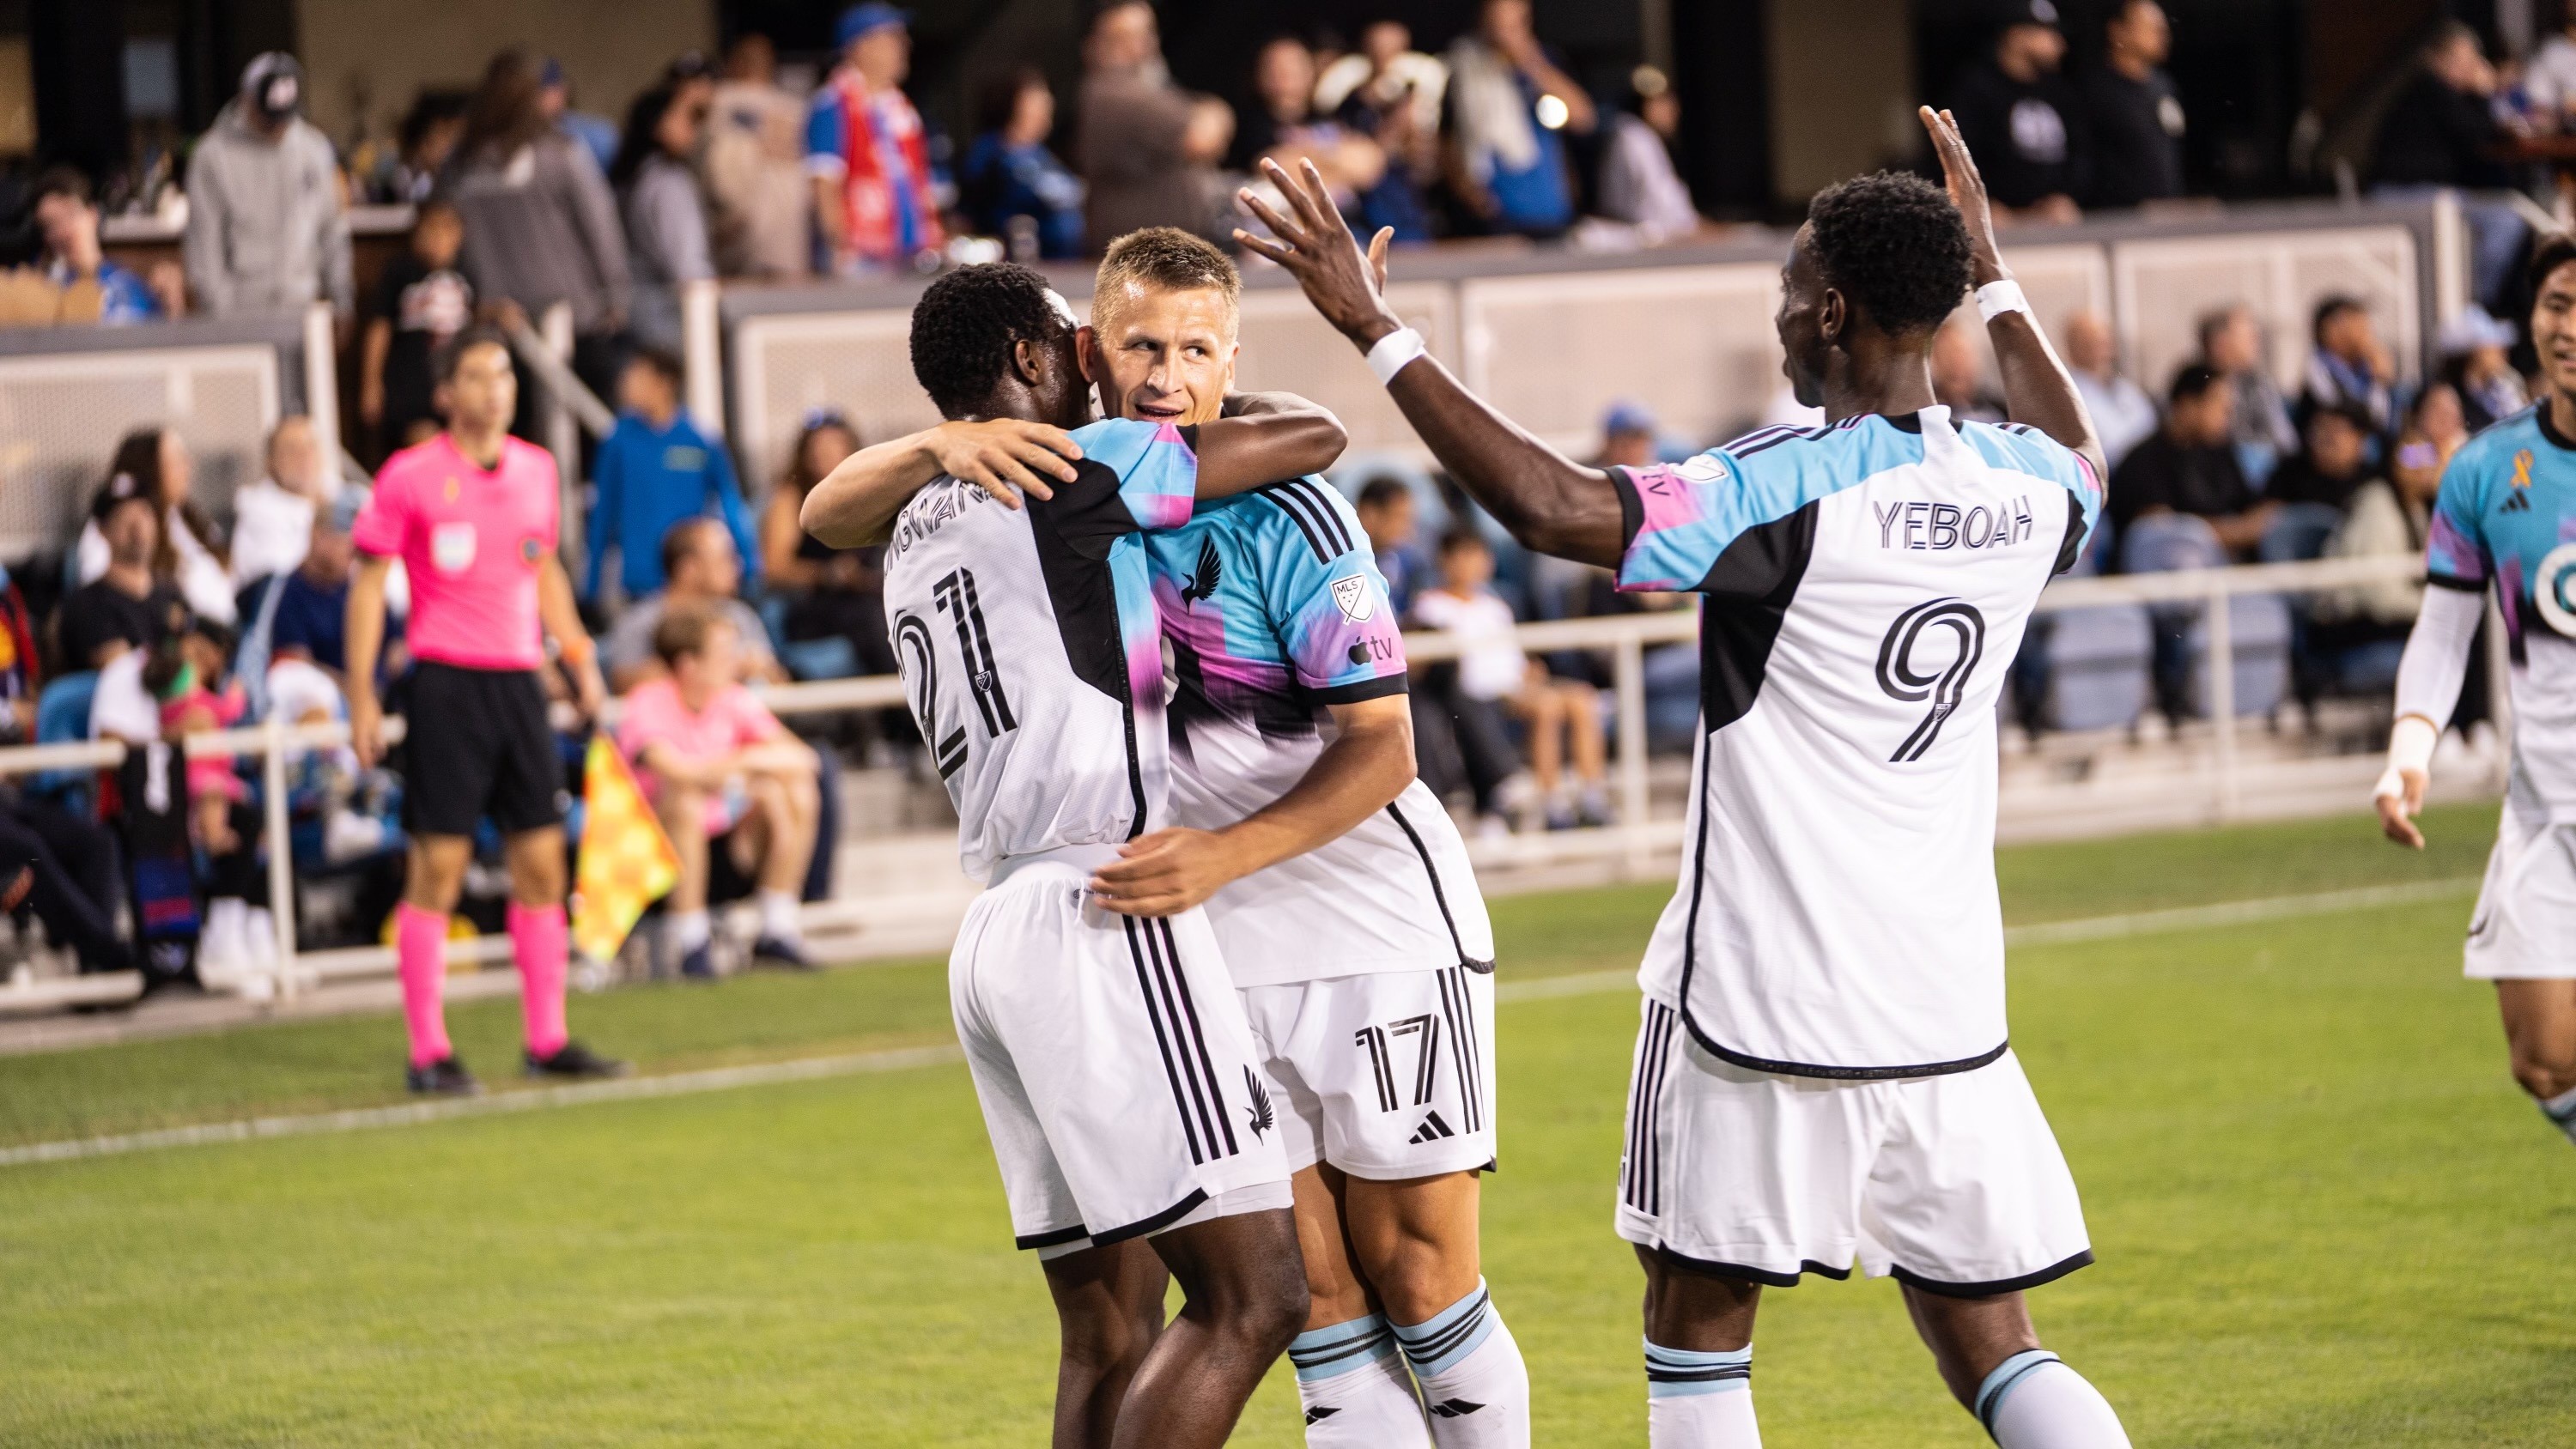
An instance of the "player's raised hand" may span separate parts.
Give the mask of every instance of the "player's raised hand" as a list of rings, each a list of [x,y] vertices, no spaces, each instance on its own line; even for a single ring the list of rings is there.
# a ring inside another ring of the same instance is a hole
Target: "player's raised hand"
[[[1148,917],[1172,916],[1200,904],[1242,872],[1234,868],[1224,838],[1207,831],[1175,828],[1152,832],[1121,847],[1121,859],[1098,870],[1089,885],[1102,907],[1124,915]]]
[[[1965,221],[1970,238],[1975,277],[1979,285],[2003,275],[1989,196],[1981,174],[1950,111],[1919,106],[1918,115],[1928,132],[1943,170],[1946,189]]]
[[[1365,251],[1341,217],[1313,160],[1302,160],[1296,178],[1274,160],[1264,159],[1261,166],[1288,206],[1285,217],[1249,187],[1238,191],[1238,203],[1273,232],[1269,239],[1238,228],[1232,235],[1245,248],[1278,263],[1296,277],[1312,305],[1333,325],[1365,350],[1404,325],[1383,300],[1392,228],[1380,229]]]
[[[1051,500],[1053,482],[1071,482],[1078,476],[1074,462],[1082,457],[1081,447],[1066,431],[1040,423],[1005,418],[984,421],[944,423],[930,431],[929,448],[941,471],[978,487],[1009,508],[1019,508],[1022,494]]]

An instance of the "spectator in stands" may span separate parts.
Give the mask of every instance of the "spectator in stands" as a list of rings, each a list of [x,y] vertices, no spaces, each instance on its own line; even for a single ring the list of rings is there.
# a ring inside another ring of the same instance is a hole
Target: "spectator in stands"
[[[2561,24],[2542,39],[2524,64],[2521,80],[2530,125],[2544,134],[2563,132],[2576,125],[2576,6],[2561,4]]]
[[[1373,205],[1372,198],[1389,173],[1386,155],[1372,138],[1328,115],[1318,115],[1313,103],[1317,64],[1312,49],[1293,36],[1277,36],[1262,45],[1256,56],[1254,78],[1257,106],[1244,118],[1236,137],[1236,165],[1257,174],[1259,161],[1267,157],[1294,173],[1302,160],[1314,162],[1338,208],[1363,233],[1401,222],[1413,228],[1415,240],[1425,235],[1425,221],[1413,197],[1400,186],[1390,198]]]
[[[422,89],[400,124],[398,135],[398,158],[392,173],[389,191],[382,199],[397,204],[419,205],[429,200],[465,129],[468,98],[465,92],[442,89]]]
[[[316,511],[309,531],[307,552],[294,572],[284,579],[272,618],[269,657],[273,663],[301,659],[324,671],[333,683],[346,691],[346,610],[356,558],[351,533],[366,496],[353,487]],[[393,608],[388,606],[380,638],[384,640],[377,667],[379,686],[401,675],[406,664],[405,645]]]
[[[633,288],[630,330],[634,340],[646,347],[677,351],[683,346],[680,287],[716,276],[708,224],[693,166],[706,113],[705,86],[664,84],[641,92],[630,106],[623,143],[608,178],[622,200]]]
[[[840,63],[815,95],[808,120],[806,151],[817,219],[831,271],[844,275],[909,267],[917,257],[943,248],[946,240],[940,217],[940,187],[933,175],[923,123],[901,86],[909,69],[910,43],[906,13],[880,0],[867,0],[844,11],[836,26]]]
[[[2117,0],[2107,21],[2105,63],[2082,82],[2091,159],[2089,205],[2101,208],[2125,208],[2184,194],[2182,142],[2187,120],[2174,83],[2163,67],[2171,51],[2171,33],[2167,15],[2157,0]]]
[[[2440,23],[2420,53],[2415,76],[2382,116],[2371,163],[2374,196],[2405,200],[2442,190],[2511,188],[2515,180],[2511,166],[2498,154],[2511,136],[2494,109],[2502,78],[2485,56],[2476,30],[2456,19]],[[2511,205],[2464,200],[2461,211],[2471,231],[2473,299],[2484,305],[2499,305],[2524,250],[2529,230]]]
[[[1932,379],[1936,401],[1950,408],[1954,419],[2001,424],[2008,417],[2004,403],[1986,383],[1981,348],[1982,328],[1973,318],[1955,317],[1936,333],[1931,358]]]
[[[1381,475],[1366,480],[1355,499],[1355,511],[1370,542],[1374,560],[1387,583],[1391,605],[1400,616],[1409,614],[1420,583],[1431,573],[1417,546],[1417,503],[1411,487],[1400,477]]]
[[[1449,73],[1440,60],[1412,49],[1412,33],[1400,20],[1379,19],[1362,30],[1360,50],[1327,66],[1316,84],[1315,108],[1377,143],[1387,157],[1387,172],[1376,194],[1385,225],[1395,227],[1397,242],[1429,241],[1433,233],[1427,192],[1438,180],[1440,165],[1440,123]]]
[[[2464,425],[2473,434],[2529,405],[2526,383],[2510,362],[2510,351],[2517,339],[2516,329],[2473,304],[2443,327],[2440,339],[2444,359],[2441,376],[2458,393],[2464,409]]]
[[[154,647],[186,624],[188,605],[169,577],[156,568],[165,514],[143,480],[131,472],[118,471],[94,498],[86,538],[94,531],[107,555],[100,571],[63,600],[56,619],[58,652],[67,670],[98,670],[130,651]]]
[[[2006,8],[2008,18],[1989,52],[1974,62],[1955,84],[1948,105],[1977,161],[2000,219],[2064,223],[2081,217],[2075,198],[2087,189],[2088,165],[2078,108],[2059,75],[2068,48],[2053,0],[2013,0]]]
[[[53,803],[23,793],[16,779],[0,779],[0,875],[21,864],[32,873],[24,903],[42,923],[51,939],[76,951],[84,972],[127,969],[132,960],[117,936],[115,919],[121,892],[113,840],[106,831]],[[0,746],[33,743],[38,733],[37,707],[42,687],[33,621],[13,581],[0,568]],[[0,913],[17,905],[0,898]],[[148,527],[149,514],[137,511]]]
[[[2204,315],[2199,323],[2200,361],[2227,380],[2234,394],[2234,440],[2241,467],[2250,482],[2260,485],[2282,458],[2299,447],[2301,441],[2290,410],[2269,367],[2262,328],[2251,309],[2239,303]]]
[[[507,50],[493,58],[473,96],[452,172],[450,194],[464,228],[460,262],[480,301],[508,320],[534,319],[556,303],[569,304],[576,336],[575,369],[598,390],[607,391],[614,369],[615,339],[631,306],[629,262],[615,200],[589,148],[557,131],[542,106],[538,67],[525,51]]]
[[[1477,27],[1459,40],[1448,54],[1446,177],[1471,229],[1544,237],[1563,233],[1576,216],[1574,182],[1562,132],[1588,137],[1598,124],[1595,103],[1534,34],[1530,0],[1483,0]]]
[[[2439,490],[2442,471],[2440,447],[2418,437],[2398,447],[2390,478],[2369,478],[2353,491],[2345,521],[2326,546],[2326,556],[2338,558],[2401,557],[2420,560],[2425,555],[2432,509]],[[2402,641],[2419,613],[2425,584],[2418,578],[2395,578],[2320,595],[2315,604],[2321,620],[2374,627],[2382,636]]]
[[[727,526],[716,520],[697,516],[674,523],[661,543],[661,564],[667,583],[661,592],[630,602],[602,643],[602,656],[612,687],[621,693],[654,676],[660,666],[651,641],[661,621],[672,609],[699,608],[730,621],[734,627],[743,680],[783,684],[788,680],[757,613],[739,597],[743,565]]]
[[[965,160],[960,177],[964,209],[977,228],[1006,241],[1009,258],[1022,262],[1078,257],[1083,253],[1083,185],[1046,144],[1055,122],[1055,99],[1042,68],[1022,65],[988,89],[979,119],[979,132]]]
[[[1084,48],[1085,75],[1079,101],[1078,165],[1089,187],[1087,241],[1096,250],[1119,235],[1151,226],[1169,225],[1209,237],[1230,229],[1214,166],[1227,152],[1236,124],[1230,107],[1216,99],[1176,87],[1163,60],[1154,8],[1143,0],[1113,0],[1095,14]]]
[[[1507,769],[1498,780],[1494,772],[1511,754],[1502,719],[1507,715],[1526,725],[1531,776],[1549,829],[1607,822],[1605,755],[1597,689],[1585,682],[1554,678],[1519,648],[1510,607],[1490,587],[1495,561],[1490,547],[1473,528],[1458,528],[1441,540],[1438,582],[1421,590],[1414,599],[1414,616],[1425,626],[1458,634],[1463,646],[1449,703],[1478,788],[1480,814],[1492,815],[1512,808]],[[1573,780],[1565,779],[1565,759],[1572,756]]]
[[[2312,328],[2313,349],[2302,406],[2312,407],[2347,401],[2364,407],[2380,430],[2393,426],[2395,365],[2390,351],[2377,337],[2372,317],[2362,301],[2343,293],[2323,298],[2314,312]]]
[[[621,136],[615,124],[606,117],[580,110],[574,106],[571,82],[560,60],[550,56],[541,61],[537,104],[546,123],[560,134],[580,144],[603,173],[613,164]]]
[[[310,418],[298,413],[281,419],[271,432],[265,450],[267,476],[235,493],[235,526],[231,542],[231,581],[236,591],[262,578],[293,572],[304,560],[319,508],[332,502],[340,491],[338,473],[324,457]]]
[[[2267,482],[2263,497],[2284,504],[2313,503],[2344,510],[2361,488],[2371,481],[2370,446],[2375,430],[2367,413],[2349,402],[2315,408],[2306,420],[2304,449],[2283,463]]]
[[[1652,66],[1639,66],[1632,74],[1628,103],[1613,117],[1598,180],[1598,210],[1604,217],[1638,226],[1651,241],[1686,236],[1703,226],[1687,185],[1679,178],[1671,152],[1680,122],[1679,100],[1664,72]]]
[[[639,767],[639,782],[654,805],[681,862],[666,921],[687,978],[713,977],[709,898],[741,891],[710,891],[719,872],[754,887],[762,919],[753,960],[804,970],[810,964],[803,947],[797,905],[818,834],[818,760],[742,684],[735,624],[722,614],[691,606],[665,614],[652,632],[652,645],[663,672],[626,695],[617,743]]]
[[[750,518],[728,452],[700,431],[681,403],[682,367],[673,354],[649,347],[639,350],[620,374],[618,423],[601,445],[594,466],[596,494],[589,516],[584,599],[599,601],[605,558],[612,548],[620,555],[622,588],[627,599],[640,599],[665,587],[660,549],[674,526],[686,518],[719,517],[734,540],[738,557],[757,557]]]
[[[235,619],[236,607],[222,538],[203,509],[190,498],[194,462],[175,430],[148,427],[125,435],[110,464],[108,493],[118,491],[120,478],[132,479],[132,487],[161,506],[161,526],[151,565],[154,576],[178,589],[191,611],[227,625]],[[98,579],[111,567],[111,547],[95,514],[76,543],[76,575],[83,584]]]
[[[105,325],[126,325],[162,320],[166,310],[163,300],[142,276],[104,256],[100,235],[100,216],[88,179],[74,168],[59,166],[48,168],[36,181],[33,196],[34,218],[44,246],[40,262],[46,280],[59,289],[92,284],[100,294],[97,321]]]
[[[322,298],[345,318],[353,313],[351,240],[335,153],[327,137],[301,116],[303,74],[293,56],[274,51],[261,54],[244,69],[238,94],[224,106],[189,158],[185,188],[189,204],[183,245],[188,287],[201,311],[220,317],[295,309]]]
[[[2214,370],[2196,362],[2180,368],[2170,388],[2165,427],[2135,447],[2111,478],[2109,512],[2123,535],[2140,519],[2170,514],[2191,515],[2207,520],[2223,549],[2247,557],[2257,548],[2277,506],[2258,497],[2246,480],[2232,445],[2234,393]]]
[[[425,440],[439,430],[432,359],[443,346],[474,320],[476,296],[474,286],[456,266],[465,237],[461,215],[443,198],[421,204],[405,253],[387,263],[378,284],[361,344],[360,419],[376,433],[387,453]]]
[[[785,596],[784,639],[793,644],[840,637],[850,643],[854,671],[864,675],[896,672],[882,596],[882,548],[832,549],[802,529],[800,515],[806,494],[861,445],[857,434],[840,414],[826,410],[809,417],[792,451],[790,464],[771,493],[761,521],[761,556],[769,590]]]
[[[2063,332],[2066,360],[2075,383],[2086,404],[2109,464],[2115,469],[2129,451],[2155,431],[2160,422],[2154,400],[2132,380],[2118,371],[2115,338],[2108,320],[2092,310],[2078,310],[2065,320]]]
[[[716,263],[721,275],[775,280],[804,277],[812,270],[813,193],[803,169],[804,102],[777,84],[775,52],[769,37],[755,32],[739,36],[726,52],[722,76],[715,88],[702,163],[710,206]]]

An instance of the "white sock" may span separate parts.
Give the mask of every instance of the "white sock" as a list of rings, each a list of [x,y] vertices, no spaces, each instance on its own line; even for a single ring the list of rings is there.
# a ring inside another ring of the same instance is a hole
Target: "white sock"
[[[1431,1449],[1430,1433],[1395,1337],[1383,1317],[1371,1316],[1305,1332],[1292,1341],[1287,1354],[1295,1369],[1308,1449]]]
[[[2084,1378],[2046,1350],[2029,1350],[2012,1356],[1990,1374],[1976,1395],[1973,1409],[2001,1449],[2129,1449],[2130,1442],[2118,1418],[2106,1399]]]
[[[704,909],[691,911],[673,911],[669,917],[669,923],[677,949],[686,952],[708,944],[711,940],[711,923],[709,913]]]
[[[1477,1290],[1422,1324],[1392,1327],[1420,1385],[1434,1443],[1441,1449],[1525,1449],[1530,1443],[1529,1378],[1517,1344],[1491,1304],[1489,1293],[1481,1277]]]
[[[1644,1346],[1649,1399],[1649,1449],[1758,1449],[1761,1442],[1750,1389],[1751,1347],[1731,1352],[1667,1349],[1647,1340]]]
[[[2540,1100],[2538,1104],[2546,1117],[2574,1142],[2576,1142],[2576,1088],[2554,1097]]]
[[[760,931],[763,936],[793,942],[801,941],[801,928],[799,922],[799,900],[794,893],[785,891],[761,890],[757,895],[761,921]]]

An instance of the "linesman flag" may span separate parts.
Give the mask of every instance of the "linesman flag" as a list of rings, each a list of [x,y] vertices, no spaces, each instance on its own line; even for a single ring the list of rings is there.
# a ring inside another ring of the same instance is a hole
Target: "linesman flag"
[[[585,818],[580,844],[577,889],[571,932],[575,948],[594,961],[612,961],[645,908],[671,890],[679,875],[676,853],[623,756],[604,735],[592,736],[585,761]]]

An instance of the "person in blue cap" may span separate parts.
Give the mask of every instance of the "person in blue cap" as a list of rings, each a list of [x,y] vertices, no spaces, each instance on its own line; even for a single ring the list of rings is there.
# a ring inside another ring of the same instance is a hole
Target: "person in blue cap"
[[[541,65],[539,104],[548,121],[562,134],[580,143],[592,155],[603,175],[612,167],[621,137],[617,125],[606,117],[573,109],[570,81],[559,58],[546,57]]]
[[[835,27],[841,62],[817,93],[808,118],[806,151],[826,271],[848,274],[899,267],[946,244],[939,213],[941,185],[932,172],[922,120],[901,87],[910,67],[909,12],[877,0],[846,9]]]

